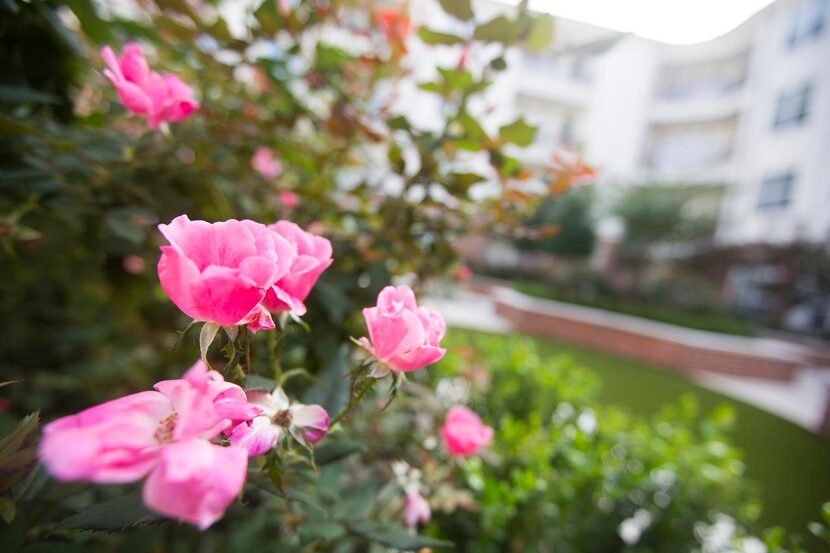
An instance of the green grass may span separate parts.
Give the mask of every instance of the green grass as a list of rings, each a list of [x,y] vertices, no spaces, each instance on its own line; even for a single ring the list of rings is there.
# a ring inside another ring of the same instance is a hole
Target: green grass
[[[806,523],[820,518],[820,505],[830,499],[830,442],[796,425],[747,404],[697,386],[683,376],[662,369],[593,350],[545,339],[538,339],[539,352],[544,355],[568,355],[579,364],[597,373],[603,382],[599,401],[624,408],[633,413],[645,416],[653,415],[666,403],[675,401],[685,394],[695,395],[704,409],[710,410],[719,405],[728,404],[734,408],[737,422],[733,436],[735,445],[743,451],[749,479],[760,486],[764,508],[760,522],[764,526],[779,525],[798,533],[807,534]],[[454,330],[454,332],[475,333],[471,331]]]
[[[596,296],[586,297],[552,287],[546,284],[524,280],[513,281],[513,288],[520,292],[533,296],[592,307],[690,328],[743,336],[757,336],[757,329],[748,322],[728,313],[714,312],[695,312],[661,304],[648,304],[607,296]]]

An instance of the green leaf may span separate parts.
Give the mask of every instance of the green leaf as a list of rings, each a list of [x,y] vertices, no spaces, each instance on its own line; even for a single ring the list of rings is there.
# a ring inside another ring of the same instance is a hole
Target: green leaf
[[[445,12],[463,21],[467,21],[473,18],[474,14],[470,0],[439,0],[440,5]]]
[[[480,175],[473,173],[450,173],[451,185],[463,191],[466,191],[473,185],[487,179]]]
[[[134,245],[139,245],[145,240],[145,234],[143,229],[132,221],[133,213],[127,210],[114,210],[107,213],[104,219],[104,223],[107,228],[113,235]]]
[[[200,332],[199,342],[200,346],[201,358],[205,361],[210,346],[214,340],[215,337],[221,327],[221,325],[213,323],[206,323],[203,326]]]
[[[456,118],[456,120],[461,126],[468,138],[480,142],[488,140],[489,136],[480,124],[471,116],[466,112],[461,112]]]
[[[112,531],[145,526],[159,522],[162,518],[148,510],[142,503],[139,495],[132,494],[113,499],[99,504],[93,505],[70,516],[57,524],[56,529],[68,529],[91,530]]]
[[[297,530],[301,537],[306,541],[311,541],[319,539],[330,541],[337,539],[345,535],[346,531],[342,524],[330,521],[315,521],[313,520],[300,525]]]
[[[503,142],[515,144],[522,147],[526,147],[533,143],[538,128],[527,123],[521,117],[514,122],[508,125],[500,127],[499,132],[499,136]]]
[[[265,34],[272,35],[280,30],[280,24],[283,18],[280,13],[277,7],[276,0],[265,0],[257,9],[253,14]]]
[[[39,413],[35,412],[25,417],[15,428],[12,432],[0,441],[0,469],[4,466],[7,460],[9,460],[22,449],[26,440],[36,432],[39,426]]]
[[[321,72],[339,70],[344,62],[352,58],[346,51],[334,46],[327,45],[322,43],[317,43],[315,56],[314,69]]]
[[[247,374],[245,380],[243,388],[246,390],[261,390],[270,392],[276,388],[276,382],[272,379],[254,374]]]
[[[82,31],[93,42],[98,45],[115,42],[115,40],[110,29],[110,23],[99,17],[94,5],[90,0],[66,0],[64,2],[75,15],[80,23]]]
[[[417,85],[419,89],[430,92],[442,95],[446,94],[445,93],[445,89],[441,84],[433,82],[427,82],[425,83],[420,83]]]
[[[55,104],[62,102],[60,98],[54,95],[35,90],[27,87],[18,86],[0,85],[0,101],[16,103],[28,103]]]
[[[515,28],[513,23],[503,15],[499,15],[493,19],[476,27],[473,35],[475,39],[484,41],[499,42],[506,44],[510,44],[515,40],[516,36]]]
[[[6,11],[12,13],[19,13],[19,8],[17,4],[16,0],[0,0],[0,6]]]
[[[16,512],[16,505],[12,499],[7,497],[0,497],[0,517],[4,520],[6,524],[11,524],[15,518]]]
[[[430,538],[424,536],[412,535],[404,528],[395,524],[383,523],[366,522],[364,523],[356,523],[349,525],[349,530],[353,533],[357,534],[377,543],[400,550],[415,550],[426,547],[453,547],[452,542]]]
[[[374,509],[376,493],[379,486],[379,482],[369,482],[342,491],[339,495],[339,500],[334,509],[333,516],[338,519],[346,521],[348,520],[363,519],[369,516]]]
[[[826,530],[824,526],[821,523],[813,521],[808,523],[807,527],[811,534],[819,538],[822,538]]]
[[[465,42],[465,39],[459,36],[452,34],[435,31],[423,27],[418,29],[417,34],[426,44],[441,45],[446,45],[459,44]]]
[[[548,14],[542,14],[534,19],[529,33],[524,43],[526,48],[532,51],[537,52],[542,50],[549,46],[553,39],[554,27],[554,18]]]
[[[408,121],[404,116],[400,115],[400,116],[393,117],[387,120],[387,124],[390,128],[394,130],[409,130],[411,127]]]
[[[315,460],[317,464],[321,466],[333,463],[351,455],[365,450],[365,447],[360,443],[352,440],[333,438],[327,438],[315,447]]]
[[[468,91],[475,85],[475,81],[469,71],[462,69],[443,68],[439,67],[438,70],[442,77],[446,89],[453,91]]]
[[[501,71],[505,70],[507,66],[506,62],[503,57],[498,57],[493,59],[490,63],[491,68],[497,71]]]

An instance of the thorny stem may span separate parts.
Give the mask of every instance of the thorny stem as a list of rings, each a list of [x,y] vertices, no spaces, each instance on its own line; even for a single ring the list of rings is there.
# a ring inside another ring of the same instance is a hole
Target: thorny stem
[[[329,429],[330,430],[341,420],[348,415],[351,410],[360,403],[373,388],[378,379],[371,377],[365,377],[364,381],[360,381],[360,377],[356,377],[352,384],[352,392],[350,396],[348,404],[337,414],[331,422]]]

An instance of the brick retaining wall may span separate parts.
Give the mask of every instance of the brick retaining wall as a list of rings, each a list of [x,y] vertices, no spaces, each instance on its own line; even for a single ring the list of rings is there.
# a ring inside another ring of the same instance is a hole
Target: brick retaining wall
[[[789,380],[797,369],[804,366],[808,354],[806,349],[761,338],[734,337],[683,328],[589,308],[529,297],[511,290],[491,286],[496,313],[508,321],[517,332],[558,339],[657,365],[685,373],[704,371],[777,380]]]

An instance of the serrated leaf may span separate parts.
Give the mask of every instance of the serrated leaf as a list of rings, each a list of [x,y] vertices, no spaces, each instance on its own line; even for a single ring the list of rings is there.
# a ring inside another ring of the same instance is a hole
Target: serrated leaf
[[[213,323],[205,323],[200,332],[199,340],[201,356],[202,360],[205,360],[209,349],[214,340],[216,335],[221,327],[221,325]]]
[[[528,124],[522,117],[510,124],[499,128],[499,137],[503,142],[515,144],[522,147],[526,147],[533,143],[537,131],[537,127]]]
[[[418,36],[427,44],[440,45],[450,45],[464,43],[465,39],[464,38],[453,34],[434,31],[424,27],[420,27],[417,32]]]
[[[440,5],[445,12],[463,21],[467,21],[473,18],[474,14],[470,0],[439,0]]]
[[[159,522],[163,518],[148,510],[143,504],[139,496],[134,494],[116,498],[99,504],[93,505],[74,514],[58,523],[55,529],[71,529],[108,531],[123,530],[129,528],[140,527]]]
[[[408,531],[403,527],[387,523],[364,522],[366,523],[353,523],[348,527],[350,531],[374,542],[397,549],[404,550],[415,550],[426,547],[453,547],[452,542],[416,535],[410,535]]]
[[[542,50],[549,46],[553,39],[554,29],[554,18],[548,14],[542,14],[534,19],[529,33],[524,43],[526,48],[532,51],[537,52]]]

